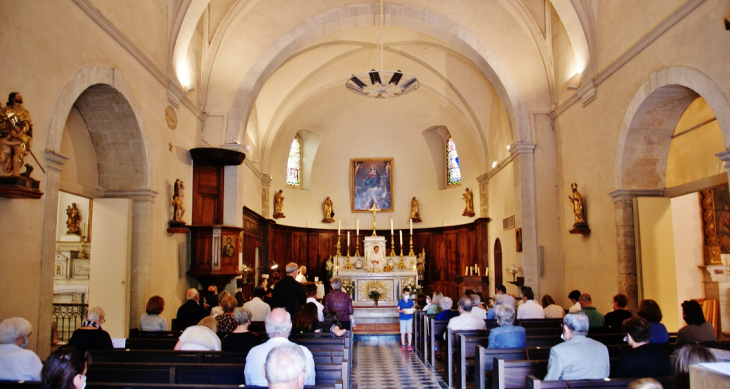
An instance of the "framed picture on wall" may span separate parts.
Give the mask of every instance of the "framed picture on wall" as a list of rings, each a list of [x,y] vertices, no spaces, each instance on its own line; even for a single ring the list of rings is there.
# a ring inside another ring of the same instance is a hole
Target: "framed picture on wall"
[[[351,212],[368,212],[374,204],[380,211],[387,212],[393,212],[394,192],[393,180],[394,174],[393,158],[368,158],[364,159],[350,159],[351,205]]]

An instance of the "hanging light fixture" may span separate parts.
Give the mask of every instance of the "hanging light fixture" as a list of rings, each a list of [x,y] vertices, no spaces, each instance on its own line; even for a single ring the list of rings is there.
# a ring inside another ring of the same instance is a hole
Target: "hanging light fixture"
[[[353,74],[346,83],[346,88],[354,93],[367,97],[380,99],[398,97],[409,93],[419,88],[419,80],[414,76],[404,73],[399,70],[394,71],[384,70],[384,25],[383,0],[381,0],[380,5],[381,22],[380,31],[380,38],[381,70],[377,70],[373,69],[368,72]]]

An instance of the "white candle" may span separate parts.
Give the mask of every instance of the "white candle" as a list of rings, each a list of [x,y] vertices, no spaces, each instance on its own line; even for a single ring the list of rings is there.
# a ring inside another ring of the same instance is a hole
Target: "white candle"
[[[400,241],[401,249],[403,244],[403,239],[402,230],[399,230]]]
[[[393,220],[391,217],[390,221],[391,231],[391,235],[395,234],[394,233]]]
[[[359,219],[357,219],[356,222],[356,235],[359,235]]]
[[[338,220],[338,236],[340,235],[341,225],[341,220]]]
[[[413,218],[409,219],[410,227],[410,233],[412,236],[413,230],[413,219],[411,219]]]
[[[350,231],[347,231],[347,243],[349,249],[350,243]]]

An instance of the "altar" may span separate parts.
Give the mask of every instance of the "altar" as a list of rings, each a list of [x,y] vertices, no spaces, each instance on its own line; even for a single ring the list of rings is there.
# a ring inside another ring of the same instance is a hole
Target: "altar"
[[[372,291],[377,291],[380,295],[378,306],[396,306],[398,301],[401,297],[401,290],[405,287],[412,287],[418,284],[418,275],[417,271],[418,259],[416,255],[398,255],[392,248],[390,253],[386,253],[385,238],[377,236],[365,237],[364,256],[334,256],[335,274],[343,278],[343,290],[350,290],[354,307],[372,307],[376,304],[369,296]]]

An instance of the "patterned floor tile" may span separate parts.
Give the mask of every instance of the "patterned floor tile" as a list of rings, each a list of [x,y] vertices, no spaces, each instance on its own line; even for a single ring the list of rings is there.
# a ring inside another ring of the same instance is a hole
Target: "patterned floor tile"
[[[400,342],[392,339],[385,339],[379,342],[355,342],[354,351],[354,361],[352,373],[353,389],[376,388],[395,388],[444,389],[446,385],[436,371],[426,367],[413,351],[401,351]]]

